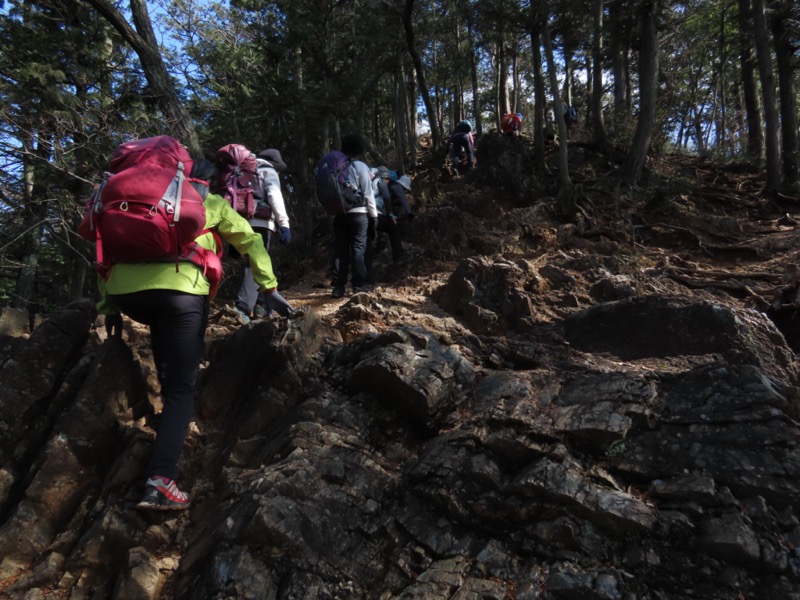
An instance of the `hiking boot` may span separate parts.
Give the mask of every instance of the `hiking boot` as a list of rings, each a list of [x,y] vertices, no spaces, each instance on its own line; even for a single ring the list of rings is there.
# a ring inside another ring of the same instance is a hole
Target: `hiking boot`
[[[188,494],[181,491],[173,480],[160,476],[155,476],[148,478],[145,484],[145,491],[143,497],[135,507],[139,509],[159,510],[163,511],[170,510],[183,510],[188,508],[189,504]]]
[[[250,324],[250,317],[245,310],[237,306],[235,309],[238,318],[240,322],[244,325]]]
[[[342,286],[337,286],[333,288],[331,295],[332,298],[343,298],[345,294],[345,288]]]
[[[353,293],[369,292],[374,291],[375,287],[374,285],[368,284],[362,284],[364,285],[357,286],[353,286]]]
[[[268,317],[271,311],[269,311],[263,306],[258,304],[254,307],[253,314],[253,319],[263,319]]]

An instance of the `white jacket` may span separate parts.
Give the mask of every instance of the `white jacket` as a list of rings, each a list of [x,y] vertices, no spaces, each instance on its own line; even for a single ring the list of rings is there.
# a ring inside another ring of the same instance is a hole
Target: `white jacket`
[[[369,217],[377,218],[376,202],[372,182],[372,174],[370,169],[364,162],[357,160],[352,160],[351,167],[355,176],[355,180],[359,189],[363,194],[366,202],[366,206],[359,206],[348,211],[348,213],[367,213]]]
[[[268,203],[272,210],[272,215],[270,219],[251,218],[249,222],[252,227],[259,227],[266,228],[274,232],[280,227],[291,228],[283,197],[278,173],[268,160],[257,158],[257,178],[254,184],[254,192],[258,200]]]

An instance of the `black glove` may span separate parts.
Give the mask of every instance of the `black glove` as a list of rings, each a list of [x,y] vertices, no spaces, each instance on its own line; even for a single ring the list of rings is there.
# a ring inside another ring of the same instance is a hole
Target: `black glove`
[[[291,240],[291,232],[290,228],[286,227],[280,227],[280,243],[284,245],[288,244]]]
[[[368,238],[373,241],[377,238],[377,233],[378,221],[377,217],[369,217],[368,234]]]
[[[106,330],[107,338],[112,338],[121,339],[122,335],[122,326],[123,324],[122,315],[118,313],[119,314],[107,315],[105,317],[104,323]]]
[[[269,291],[264,291],[264,298],[267,309],[273,310],[282,316],[286,317],[290,316],[293,312],[291,305],[274,289]]]

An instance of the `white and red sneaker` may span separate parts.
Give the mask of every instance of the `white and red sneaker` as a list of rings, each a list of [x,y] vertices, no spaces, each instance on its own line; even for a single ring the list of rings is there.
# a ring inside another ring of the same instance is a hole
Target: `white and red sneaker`
[[[136,508],[142,509],[161,510],[182,510],[188,508],[189,504],[189,500],[188,495],[180,490],[174,480],[169,479],[161,476],[152,476],[145,482],[145,492],[141,501],[137,504]]]

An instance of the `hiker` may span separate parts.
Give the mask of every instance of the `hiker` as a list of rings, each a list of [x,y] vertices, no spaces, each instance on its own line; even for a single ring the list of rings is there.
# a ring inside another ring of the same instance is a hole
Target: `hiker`
[[[344,296],[350,268],[352,268],[352,284],[354,293],[371,290],[365,259],[368,245],[371,241],[367,235],[375,235],[378,215],[371,181],[372,177],[369,167],[363,162],[357,159],[364,154],[365,148],[363,140],[357,134],[348,134],[341,139],[341,151],[347,158],[349,163],[346,167],[349,179],[352,183],[357,200],[342,213],[333,217],[335,269],[332,293],[332,298],[340,298]]]
[[[393,172],[384,166],[376,168],[376,175],[378,194],[376,198],[376,205],[378,213],[377,233],[388,233],[392,254],[392,260],[395,265],[405,257],[405,252],[402,247],[399,223],[400,215],[410,222],[415,216],[408,201],[406,194],[411,192],[411,179],[405,175],[395,179]],[[371,263],[371,252],[369,263]]]
[[[523,116],[521,113],[510,113],[505,115],[504,115],[501,121],[501,132],[505,135],[512,137],[520,136],[521,125]]]
[[[567,105],[565,111],[564,116],[564,120],[566,125],[568,129],[572,129],[573,126],[577,124],[577,110],[575,106]]]
[[[287,245],[291,240],[291,230],[282,192],[279,174],[287,168],[278,149],[265,149],[257,154],[257,176],[254,183],[255,203],[255,211],[253,217],[248,220],[254,231],[260,234],[268,252],[273,234],[278,233],[280,244]],[[266,318],[272,313],[267,309],[263,294],[260,294],[250,264],[249,258],[245,256],[242,280],[237,296],[235,307],[241,321],[245,324],[249,323],[251,318]]]
[[[118,262],[112,265],[106,279],[98,278],[102,299],[98,304],[98,312],[105,315],[105,325],[109,336],[121,337],[122,313],[136,321],[149,326],[153,355],[161,388],[163,408],[158,426],[151,459],[146,470],[145,493],[136,508],[160,510],[187,509],[189,502],[188,494],[180,490],[175,481],[178,471],[178,463],[187,430],[192,417],[197,373],[204,349],[204,342],[212,285],[202,269],[191,262],[168,260],[147,262]],[[195,161],[188,181],[202,199],[205,212],[205,228],[195,240],[199,247],[219,251],[217,234],[249,258],[254,279],[265,294],[267,305],[284,317],[292,313],[291,305],[277,292],[277,281],[273,273],[270,258],[259,235],[254,232],[244,217],[238,214],[222,196],[208,193],[208,182],[213,181],[215,168],[208,160]]]
[[[459,167],[462,155],[462,150],[466,155],[466,171],[471,172],[474,161],[474,139],[471,130],[472,130],[470,122],[462,119],[457,125],[449,138],[448,143],[451,147],[450,155],[453,173],[456,177],[459,173]]]

